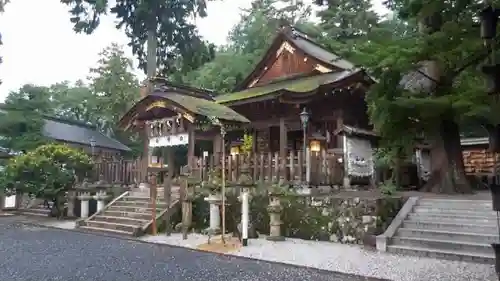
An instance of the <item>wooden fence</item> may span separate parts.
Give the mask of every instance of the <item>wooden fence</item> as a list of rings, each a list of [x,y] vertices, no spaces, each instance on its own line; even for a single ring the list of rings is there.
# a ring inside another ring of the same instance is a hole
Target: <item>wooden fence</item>
[[[141,181],[141,167],[142,163],[139,158],[136,160],[129,160],[107,161],[99,162],[95,163],[91,181],[103,180],[108,183],[120,183],[127,184],[136,183]]]
[[[225,162],[227,182],[236,182],[242,173],[242,168],[246,167],[252,178],[257,183],[270,183],[282,179],[293,182],[308,182],[314,185],[332,185],[341,184],[344,176],[343,157],[342,153],[314,153],[305,158],[303,151],[290,151],[286,158],[279,157],[279,153],[259,153],[247,156],[241,155],[232,155],[226,156]],[[222,166],[221,156],[212,155],[205,158],[196,158],[194,170],[196,175],[207,181],[210,171]]]
[[[290,151],[285,159],[281,158],[278,153],[259,153],[247,156],[241,155],[229,155],[225,156],[226,178],[228,182],[236,182],[241,175],[243,166],[247,168],[256,183],[269,183],[274,182],[282,178],[287,181],[298,182],[308,182],[314,185],[332,185],[341,184],[344,174],[343,161],[343,155],[340,153],[313,153],[307,157],[300,151]],[[103,180],[109,183],[123,183],[128,184],[140,182],[146,176],[141,174],[142,161],[138,160],[109,161],[96,163],[93,178],[95,180]],[[193,162],[193,173],[204,180],[208,179],[210,171],[214,171],[217,167],[222,167],[222,158],[220,154],[206,157],[196,157]]]

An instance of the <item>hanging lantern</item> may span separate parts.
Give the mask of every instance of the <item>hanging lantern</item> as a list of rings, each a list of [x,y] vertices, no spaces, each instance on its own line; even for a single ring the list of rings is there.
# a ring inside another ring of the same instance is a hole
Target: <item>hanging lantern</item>
[[[480,11],[479,15],[481,23],[481,37],[484,39],[493,39],[496,35],[496,30],[498,19],[499,14],[500,14],[498,9],[496,9],[491,6],[487,6],[487,7]]]
[[[481,67],[481,71],[486,77],[486,90],[489,95],[495,95],[500,94],[500,63],[497,63],[493,65],[484,65]]]

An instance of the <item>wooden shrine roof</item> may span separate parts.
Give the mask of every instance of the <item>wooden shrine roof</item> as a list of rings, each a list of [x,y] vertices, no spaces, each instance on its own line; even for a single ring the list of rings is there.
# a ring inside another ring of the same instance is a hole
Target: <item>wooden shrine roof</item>
[[[211,94],[200,89],[193,88],[186,86],[175,85],[166,81],[159,83],[155,83],[153,92],[147,95],[137,102],[134,105],[119,121],[119,126],[123,128],[129,128],[135,120],[141,121],[152,120],[159,118],[153,114],[148,114],[148,110],[155,107],[167,109],[174,113],[216,118],[226,121],[241,123],[246,123],[250,122],[247,118],[226,106],[215,102]]]
[[[307,55],[337,70],[347,70],[352,69],[355,67],[352,63],[329,51],[316,42],[309,36],[295,27],[286,26],[288,27],[281,28],[267,51],[262,58],[257,64],[253,70],[235,89],[235,91],[240,91],[246,88],[249,84],[261,71],[266,65],[268,61],[276,57],[277,50],[281,47],[284,42],[287,42]]]
[[[361,69],[355,70],[346,70],[299,78],[280,81],[265,85],[252,87],[244,90],[215,97],[216,102],[224,104],[257,98],[270,98],[274,97],[274,94],[291,93],[310,93],[315,91],[322,87],[334,87],[347,82],[355,82],[355,80],[366,79],[367,81],[371,81],[368,75]]]

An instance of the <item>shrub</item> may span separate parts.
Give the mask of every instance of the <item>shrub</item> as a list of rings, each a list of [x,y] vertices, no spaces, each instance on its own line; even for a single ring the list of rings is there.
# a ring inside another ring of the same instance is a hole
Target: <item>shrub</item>
[[[20,194],[29,194],[34,197],[53,201],[55,204],[57,216],[61,215],[64,195],[75,183],[78,178],[82,179],[92,170],[93,164],[91,159],[82,150],[70,148],[69,146],[58,144],[49,144],[41,146],[34,150],[27,153],[10,159],[5,167],[4,175],[0,178],[1,182],[0,186],[9,194],[15,193]]]

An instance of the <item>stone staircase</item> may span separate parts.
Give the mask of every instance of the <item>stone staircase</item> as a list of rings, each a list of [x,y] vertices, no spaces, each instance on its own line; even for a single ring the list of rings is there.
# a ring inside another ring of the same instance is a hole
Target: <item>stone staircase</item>
[[[84,220],[78,223],[78,228],[85,230],[92,231],[105,232],[130,236],[139,236],[145,233],[152,222],[152,204],[150,201],[149,189],[142,191],[132,191],[126,192],[118,197],[109,204],[103,210]],[[156,208],[157,217],[157,221],[179,202],[179,187],[172,186],[172,203],[169,209],[163,198],[163,188],[158,188]]]
[[[446,259],[452,260],[469,261],[481,263],[494,263],[495,257],[490,244],[499,241],[496,212],[492,211],[492,200],[462,200],[440,199],[423,199],[418,200],[416,204],[405,218],[393,237],[388,239],[387,251],[397,253]]]
[[[16,213],[20,214],[21,215],[39,217],[49,217],[50,211],[49,209],[44,206],[43,203],[35,204],[32,206],[27,206],[17,209]]]

